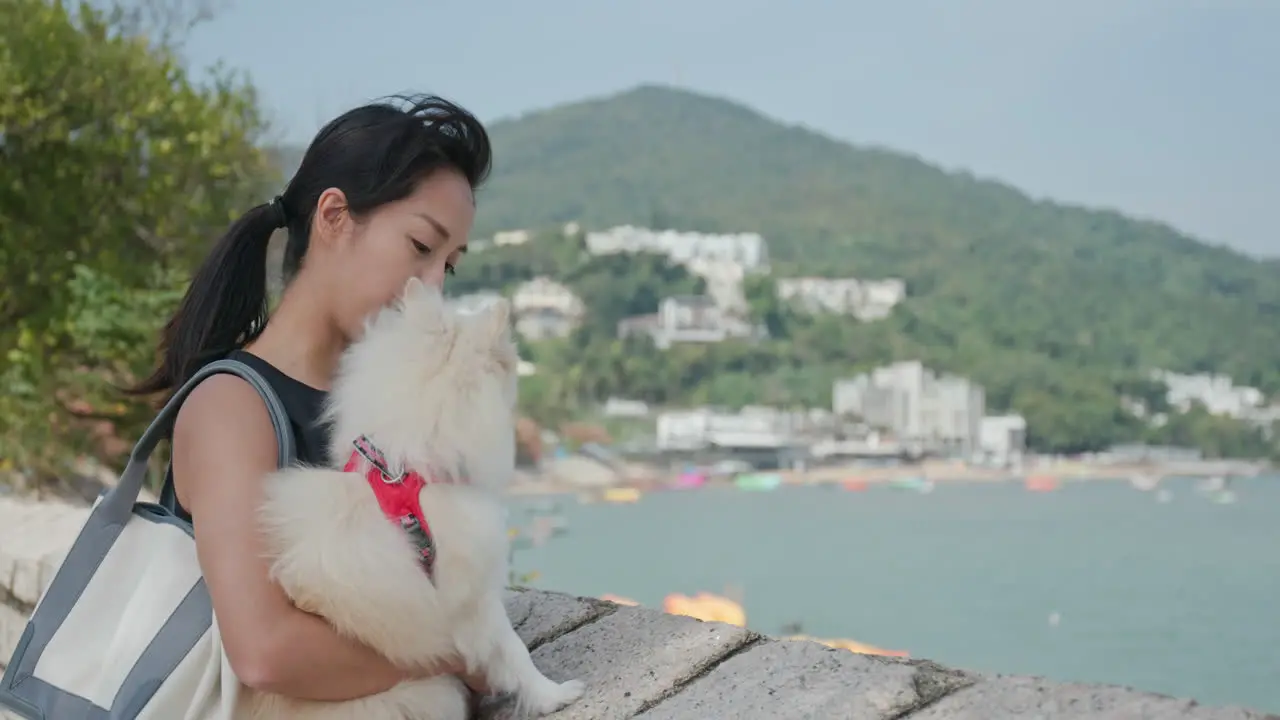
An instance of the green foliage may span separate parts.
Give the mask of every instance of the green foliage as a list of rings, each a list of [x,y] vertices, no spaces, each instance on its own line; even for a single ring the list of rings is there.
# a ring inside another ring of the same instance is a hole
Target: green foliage
[[[257,201],[271,172],[256,144],[264,127],[252,88],[225,73],[216,73],[205,83],[195,83],[182,68],[170,48],[131,33],[123,23],[130,13],[44,0],[8,0],[0,8],[0,140],[0,348],[0,457],[42,473],[57,472],[72,453],[87,450],[83,419],[107,419],[124,437],[134,437],[150,412],[141,402],[122,403],[112,385],[130,383],[152,359],[158,327],[177,301],[187,272],[239,210]]]
[[[1137,371],[1097,364],[1087,367],[1030,351],[999,347],[976,329],[959,327],[907,303],[886,320],[864,324],[843,316],[806,314],[777,299],[775,284],[769,277],[748,278],[744,288],[753,318],[771,328],[770,340],[678,345],[662,352],[645,339],[616,339],[616,321],[624,316],[654,312],[661,297],[699,291],[696,280],[658,256],[617,256],[579,260],[557,268],[558,276],[584,299],[589,313],[600,313],[567,339],[524,344],[524,356],[539,366],[540,373],[521,382],[521,406],[535,420],[554,426],[584,414],[612,395],[659,404],[711,404],[735,408],[750,404],[801,407],[829,406],[833,381],[895,360],[920,359],[936,369],[964,369],[986,388],[989,411],[1017,410],[1029,418],[1029,445],[1040,451],[1075,452],[1099,450],[1123,441],[1196,445],[1212,456],[1258,456],[1275,452],[1257,430],[1235,421],[1209,416],[1201,410],[1172,415],[1171,423],[1155,429],[1123,408],[1121,397],[1142,403],[1151,412],[1168,412],[1164,385]],[[515,285],[485,288],[474,275],[523,262],[545,269],[552,265],[539,254],[554,252],[555,240],[485,251],[485,269],[460,267],[458,280],[469,291],[484,289],[510,291]]]
[[[1169,422],[1147,433],[1145,439],[1153,443],[1198,447],[1211,457],[1276,457],[1276,448],[1273,440],[1269,439],[1260,429],[1244,429],[1237,423],[1225,418],[1212,415],[1201,406],[1195,405],[1187,412],[1172,415]]]
[[[776,302],[768,277],[747,283],[753,313],[776,337],[764,346],[679,349],[652,359],[651,383],[585,374],[575,388],[593,398],[606,389],[630,396],[735,403],[766,401],[828,405],[831,379],[883,362],[911,357],[982,382],[993,410],[1015,409],[1028,416],[1032,443],[1041,450],[1079,451],[1144,438],[1143,424],[1120,409],[1121,394],[1153,401],[1160,392],[1143,378],[1149,369],[1226,372],[1237,382],[1280,393],[1280,266],[1203,244],[1158,223],[1031,199],[1015,189],[963,173],[949,173],[898,152],[847,145],[800,128],[787,127],[729,102],[662,87],[645,87],[613,97],[565,106],[492,125],[497,161],[492,182],[483,194],[476,233],[578,222],[598,229],[622,223],[710,231],[759,231],[769,240],[775,275],[901,277],[907,282],[909,300],[886,321],[863,325],[835,318],[803,318]],[[595,333],[560,370],[582,374],[589,363],[615,369],[623,355],[636,364],[649,357]],[[539,254],[532,243],[522,251],[532,258]]]
[[[715,344],[678,345],[664,351],[642,338],[617,339],[617,322],[625,317],[655,312],[662,297],[704,292],[702,281],[657,255],[618,255],[593,258],[580,253],[574,262],[554,265],[546,257],[556,253],[557,239],[546,235],[525,245],[491,249],[462,264],[452,292],[487,290],[510,292],[516,283],[486,286],[479,277],[526,278],[534,273],[520,274],[519,267],[527,266],[560,279],[583,299],[588,315],[581,327],[567,339],[524,344],[524,356],[543,370],[521,384],[522,407],[531,417],[554,426],[581,414],[611,396],[623,396],[655,404],[706,403],[737,408],[751,403],[787,406],[828,406],[832,384],[838,377],[901,357],[916,356],[930,348],[929,343],[913,341],[902,328],[921,324],[915,317],[865,325],[838,316],[806,315],[778,300],[773,280],[767,277],[749,278],[744,289],[754,317],[770,328],[772,339],[765,341],[732,340]],[[927,340],[932,339],[926,331],[916,332]]]

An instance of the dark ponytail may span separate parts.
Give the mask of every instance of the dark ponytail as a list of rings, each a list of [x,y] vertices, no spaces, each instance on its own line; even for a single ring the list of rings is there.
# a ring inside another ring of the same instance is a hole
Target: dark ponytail
[[[491,152],[488,134],[479,120],[462,108],[437,96],[406,96],[359,107],[345,113],[322,128],[308,148],[283,197],[250,210],[228,229],[198,270],[180,306],[162,332],[160,365],[151,376],[128,391],[133,394],[172,393],[207,363],[254,340],[263,330],[267,321],[266,259],[269,239],[276,228],[288,228],[282,271],[286,282],[298,271],[309,247],[310,232],[319,196],[329,187],[343,190],[349,212],[355,217],[408,196],[423,178],[445,167],[462,173],[474,190],[483,182],[490,170]]]
[[[249,342],[261,333],[267,318],[267,250],[272,233],[282,225],[282,200],[278,200],[252,208],[235,222],[220,239],[198,269],[178,309],[163,330],[160,343],[161,359],[157,368],[149,377],[126,392],[137,395],[173,392],[205,364]]]

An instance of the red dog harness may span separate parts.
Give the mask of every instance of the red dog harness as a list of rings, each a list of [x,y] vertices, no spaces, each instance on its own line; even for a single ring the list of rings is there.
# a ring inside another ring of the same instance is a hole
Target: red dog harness
[[[361,436],[353,442],[354,450],[344,469],[345,472],[363,472],[368,483],[384,514],[403,529],[418,553],[420,562],[428,576],[432,576],[436,555],[436,549],[433,537],[420,504],[420,492],[429,481],[417,472],[396,472],[391,469],[384,454],[365,436]]]

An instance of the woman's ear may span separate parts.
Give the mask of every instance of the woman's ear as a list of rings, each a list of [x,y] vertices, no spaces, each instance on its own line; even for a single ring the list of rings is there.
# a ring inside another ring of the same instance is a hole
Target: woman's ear
[[[331,243],[349,234],[351,219],[347,200],[343,191],[337,188],[328,188],[322,192],[317,200],[316,210],[312,222],[312,227],[317,240],[322,243]]]

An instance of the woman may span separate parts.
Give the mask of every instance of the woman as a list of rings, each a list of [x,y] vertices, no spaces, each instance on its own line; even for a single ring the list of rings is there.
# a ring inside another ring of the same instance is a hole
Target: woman
[[[373,104],[347,112],[320,130],[281,197],[252,209],[232,225],[197,272],[180,307],[163,331],[160,366],[134,392],[170,394],[206,362],[230,355],[256,368],[270,383],[289,412],[301,462],[326,463],[328,440],[316,420],[341,352],[360,334],[364,318],[391,301],[413,275],[439,288],[463,255],[475,210],[474,192],[490,171],[491,153],[487,132],[474,116],[445,100],[431,97],[410,100],[407,105]],[[237,376],[212,375],[191,392],[177,416],[172,441],[172,472],[162,496],[167,505],[193,522],[198,555],[230,664],[240,680],[253,688],[302,699],[337,701],[377,694],[414,675],[462,674],[459,662],[406,674],[365,646],[339,636],[325,620],[297,609],[271,579],[254,520],[265,476],[275,469],[277,447],[266,407],[255,391]],[[283,266],[287,287],[268,323],[265,264],[269,237],[278,227],[289,231]]]

